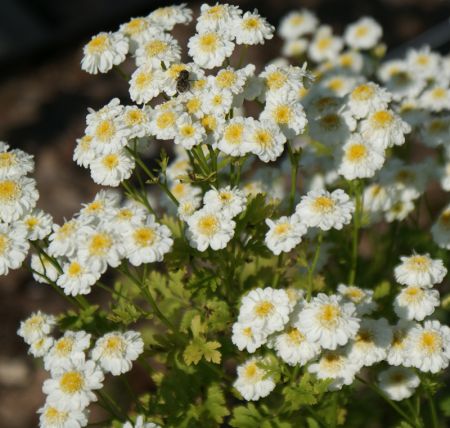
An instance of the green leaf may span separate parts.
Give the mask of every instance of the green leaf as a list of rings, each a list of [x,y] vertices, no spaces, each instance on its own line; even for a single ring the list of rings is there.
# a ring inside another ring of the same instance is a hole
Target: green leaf
[[[375,300],[380,299],[389,295],[391,288],[391,284],[387,281],[383,281],[380,283],[375,287],[373,297]]]
[[[204,408],[209,415],[209,417],[217,423],[223,423],[224,417],[229,415],[229,410],[227,409],[225,397],[223,392],[219,385],[213,383],[208,389],[207,394],[207,398],[204,404]]]
[[[230,422],[230,426],[236,428],[253,428],[258,427],[263,419],[264,421],[264,416],[261,415],[257,409],[254,404],[250,403],[246,406],[239,406],[235,408],[233,412],[233,416]]]
[[[197,339],[192,341],[191,341],[184,351],[183,356],[185,362],[188,366],[192,364],[197,365],[201,359],[203,355],[202,342]]]
[[[199,336],[205,332],[205,327],[202,323],[201,320],[200,315],[195,315],[191,321],[191,330],[194,338],[198,338]]]
[[[441,410],[444,416],[449,417],[450,417],[450,395],[445,397],[439,402],[439,407]]]
[[[217,349],[221,347],[220,343],[215,341],[206,342],[203,348],[203,355],[205,360],[209,362],[212,362],[216,364],[220,364],[221,360],[221,354]]]

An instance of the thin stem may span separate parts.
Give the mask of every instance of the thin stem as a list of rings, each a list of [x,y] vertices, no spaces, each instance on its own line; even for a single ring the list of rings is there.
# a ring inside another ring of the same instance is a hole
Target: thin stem
[[[308,302],[311,298],[313,289],[313,277],[316,267],[319,258],[321,245],[323,240],[323,232],[322,229],[319,233],[317,241],[316,249],[312,263],[308,271],[308,281],[307,300]]]
[[[351,267],[348,280],[348,285],[353,285],[355,282],[356,273],[357,269],[358,253],[359,235],[359,231],[361,219],[362,211],[362,196],[361,187],[357,181],[355,184],[355,211],[353,219],[352,247]]]
[[[433,398],[428,388],[427,388],[426,392],[427,396],[427,400],[428,400],[431,417],[432,422],[431,426],[434,428],[439,428],[439,424],[437,416],[437,414]]]
[[[100,397],[104,408],[114,415],[114,417],[122,421],[124,421],[123,413],[118,405],[111,397],[106,391],[99,391],[101,390],[97,391],[97,395]]]
[[[285,253],[281,252],[278,257],[276,271],[275,275],[273,279],[272,287],[275,288],[277,288],[279,284],[281,276],[280,272],[283,264],[283,260],[284,254]]]
[[[294,209],[297,180],[298,166],[298,158],[293,152],[290,143],[288,141],[287,146],[289,158],[291,165],[291,183],[290,187],[289,206],[289,212],[292,213]]]

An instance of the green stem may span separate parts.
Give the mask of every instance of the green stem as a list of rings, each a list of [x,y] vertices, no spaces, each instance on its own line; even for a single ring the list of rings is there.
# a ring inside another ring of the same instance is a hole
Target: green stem
[[[309,267],[308,274],[308,284],[307,297],[307,301],[310,301],[312,295],[313,287],[313,277],[316,267],[319,258],[321,245],[323,240],[323,231],[321,230],[318,235],[317,243],[315,252],[313,260],[311,266]]]
[[[428,388],[426,391],[428,403],[429,403],[429,407],[431,416],[432,424],[430,425],[434,428],[439,428],[439,424],[437,416],[437,414],[433,398]]]
[[[294,209],[297,180],[298,166],[298,158],[293,152],[289,140],[287,146],[289,159],[291,164],[291,183],[290,187],[289,206],[289,212],[292,213]]]
[[[351,268],[349,273],[348,284],[350,285],[354,285],[356,276],[358,256],[359,232],[360,225],[362,212],[362,196],[361,187],[358,182],[356,182],[354,191],[355,197],[355,211],[353,219],[352,249]]]
[[[96,391],[98,396],[100,397],[102,403],[104,408],[114,415],[114,417],[123,422],[126,419],[123,417],[123,413],[120,408],[117,404],[106,391],[102,391],[98,390],[100,391]]]
[[[277,288],[279,284],[281,276],[281,273],[280,273],[282,265],[283,265],[283,258],[284,254],[285,253],[281,252],[278,257],[276,271],[275,275],[273,279],[272,287],[275,288]]]

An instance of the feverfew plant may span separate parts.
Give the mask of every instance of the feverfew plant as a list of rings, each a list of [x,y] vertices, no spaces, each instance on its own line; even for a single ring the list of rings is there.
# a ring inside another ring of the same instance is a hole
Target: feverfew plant
[[[307,427],[365,426],[370,418],[372,426],[441,427],[450,411],[450,396],[442,381],[450,360],[449,295],[444,295],[450,244],[450,207],[429,207],[429,183],[439,184],[448,192],[450,128],[450,59],[425,48],[409,50],[405,58],[383,61],[382,27],[369,16],[349,24],[341,36],[319,21],[313,13],[302,9],[288,14],[276,29],[260,14],[227,4],[202,5],[189,41],[182,43],[172,33],[173,26],[190,24],[194,13],[184,5],[165,7],[122,24],[117,31],[97,34],[84,47],[81,68],[90,74],[118,71],[129,89],[129,100],[115,98],[98,110],[88,109],[85,134],[78,139],[73,158],[79,166],[89,169],[94,182],[106,187],[63,224],[54,224],[51,216],[35,207],[38,199],[31,155],[0,142],[0,275],[28,263],[37,282],[48,284],[74,307],[60,315],[35,312],[17,329],[33,356],[41,360],[50,377],[42,384],[46,399],[38,411],[41,428],[78,428],[92,425],[118,428],[183,427]],[[248,48],[271,40],[276,32],[283,42],[283,56],[260,68],[247,62]],[[89,416],[92,406],[102,406],[107,418],[99,420]],[[421,160],[413,162],[411,153],[423,144]],[[98,290],[108,293],[106,301],[97,297]],[[141,379],[128,375],[134,369]],[[30,262],[24,262],[31,248]]]

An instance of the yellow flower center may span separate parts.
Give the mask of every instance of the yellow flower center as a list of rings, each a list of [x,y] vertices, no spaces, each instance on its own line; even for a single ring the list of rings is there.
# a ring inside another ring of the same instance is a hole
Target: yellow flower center
[[[77,277],[81,274],[83,273],[83,269],[81,265],[77,262],[73,261],[75,262],[71,262],[68,268],[68,270],[67,272],[70,277]]]
[[[393,116],[390,112],[382,110],[383,111],[378,111],[373,114],[371,118],[373,124],[375,128],[381,129],[386,127],[390,125],[393,120]]]
[[[207,10],[206,13],[210,18],[214,19],[218,19],[222,16],[224,12],[224,8],[223,5],[215,5]]]
[[[361,143],[356,143],[358,144],[352,144],[348,149],[346,153],[346,157],[348,161],[355,162],[360,161],[366,157],[367,153],[367,149],[365,145]]]
[[[219,199],[224,203],[228,203],[232,198],[232,194],[231,192],[223,191],[219,193]]]
[[[185,125],[183,125],[180,129],[180,133],[183,137],[188,138],[193,137],[195,134],[195,129],[193,125],[189,124]]]
[[[78,392],[83,388],[84,384],[84,378],[79,372],[73,371],[72,372],[68,372],[63,375],[60,379],[60,387],[63,392],[67,394],[74,394]]]
[[[58,236],[59,239],[63,239],[68,237],[74,232],[75,228],[75,225],[71,220],[60,227],[57,232]]]
[[[4,181],[0,181],[0,201],[5,203],[11,202],[16,199],[18,198],[20,191],[20,186],[15,182],[11,180],[2,180]]]
[[[290,24],[293,26],[297,26],[301,25],[304,21],[304,17],[300,15],[294,15],[290,20]]]
[[[371,331],[367,330],[363,330],[361,329],[358,333],[355,339],[356,342],[360,344],[365,344],[365,345],[374,343],[373,342],[373,335]]]
[[[334,78],[329,81],[327,85],[329,89],[330,89],[335,92],[336,92],[343,89],[344,85],[344,82],[342,78]]]
[[[202,118],[201,123],[207,132],[211,132],[215,130],[217,126],[217,121],[215,117],[211,115],[207,115]]]
[[[138,229],[134,231],[133,237],[135,242],[141,247],[150,246],[154,243],[156,236],[155,230],[149,227],[144,227]]]
[[[364,293],[360,290],[356,288],[352,287],[352,288],[346,290],[345,295],[346,297],[355,302],[359,302],[364,297]]]
[[[430,331],[425,331],[421,336],[420,340],[419,345],[426,353],[431,354],[438,352],[442,346],[442,339],[440,335],[436,332]]]
[[[266,84],[270,90],[275,90],[279,89],[283,87],[287,79],[286,75],[283,73],[279,71],[275,71],[271,73],[266,77]]]
[[[153,74],[150,72],[146,72],[142,71],[137,74],[135,80],[135,84],[138,89],[142,89],[152,82]]]
[[[87,213],[97,213],[103,210],[104,206],[102,202],[98,200],[99,201],[94,201],[87,205],[85,209],[83,210]]]
[[[323,51],[329,48],[332,42],[332,39],[329,37],[323,37],[318,40],[316,46],[319,51]]]
[[[8,247],[9,240],[6,235],[2,234],[0,234],[0,255],[1,255],[5,254]]]
[[[294,345],[299,345],[305,340],[305,336],[296,328],[292,327],[287,333],[289,339],[291,343],[296,344]]]
[[[320,123],[322,127],[328,131],[332,131],[338,129],[340,124],[340,119],[338,115],[334,113],[331,113],[324,116],[320,119]]]
[[[332,328],[336,326],[339,320],[341,312],[339,307],[333,304],[325,304],[320,310],[318,314],[318,319],[321,325],[326,328]]]
[[[433,89],[431,94],[433,98],[442,99],[440,98],[445,98],[446,94],[446,90],[445,89],[441,87],[436,87],[438,88]]]
[[[148,57],[153,57],[161,54],[165,52],[167,48],[167,43],[161,40],[155,40],[148,42],[145,46],[145,51]]]
[[[322,358],[321,362],[323,366],[326,371],[331,372],[338,370],[340,366],[342,360],[342,356],[335,352],[327,352]]]
[[[217,76],[215,80],[216,84],[221,88],[228,88],[230,87],[236,82],[237,78],[236,74],[233,71],[229,70],[225,70],[220,72]]]
[[[394,372],[394,373],[390,375],[390,381],[395,384],[400,384],[404,382],[406,380],[404,375],[403,374],[403,373],[398,372]]]
[[[413,270],[419,272],[424,272],[428,270],[430,266],[430,261],[428,257],[424,256],[416,255],[418,256],[413,256],[409,258],[408,262],[408,267]]]
[[[171,189],[172,194],[178,199],[182,199],[185,194],[186,194],[187,188],[185,184],[183,183],[176,183]]]
[[[144,122],[145,115],[144,114],[141,110],[137,109],[132,109],[127,112],[126,117],[126,124],[129,126],[140,124]]]
[[[374,88],[369,85],[365,84],[361,84],[353,90],[351,94],[351,98],[357,101],[365,101],[370,99],[374,94]]]
[[[163,129],[173,126],[176,120],[175,114],[171,111],[167,111],[163,113],[162,113],[157,117],[156,124],[158,128]]]
[[[112,245],[112,239],[107,235],[102,233],[98,233],[92,237],[90,242],[89,249],[91,255],[100,256],[105,255]]]
[[[328,213],[333,210],[333,209],[335,205],[334,201],[329,197],[325,196],[319,196],[314,200],[313,205],[313,210],[318,212],[322,214],[324,213]]]
[[[213,53],[217,48],[218,42],[218,38],[216,34],[212,33],[207,33],[205,34],[200,36],[199,39],[199,46],[201,50],[207,53]]]
[[[274,305],[269,301],[265,300],[260,302],[255,306],[254,311],[257,317],[262,318],[263,318],[269,315],[274,309]]]
[[[118,354],[123,353],[125,346],[123,339],[119,336],[110,336],[106,341],[104,345],[104,351],[108,354]]]
[[[278,223],[274,228],[274,234],[279,235],[284,235],[290,231],[291,227],[289,223]]]
[[[109,120],[105,120],[100,122],[96,128],[95,133],[95,137],[99,140],[103,142],[110,140],[113,136],[115,134],[116,128],[113,122]]]
[[[430,59],[427,55],[421,54],[416,57],[416,63],[423,66],[428,64]]]
[[[268,132],[264,130],[257,130],[254,135],[254,139],[256,144],[263,148],[269,148],[272,146],[273,142],[272,135]]]
[[[291,121],[292,112],[289,106],[283,105],[279,105],[274,109],[273,113],[273,117],[276,123],[281,124],[287,124]]]
[[[111,170],[115,168],[119,165],[119,158],[117,154],[111,154],[104,156],[102,160],[102,163],[105,168]]]
[[[254,30],[260,27],[260,23],[258,19],[254,17],[251,17],[246,19],[242,21],[242,27],[247,30]]]
[[[448,128],[448,124],[444,120],[440,119],[433,119],[429,124],[428,128],[430,133],[435,134],[446,132]]]
[[[54,425],[56,426],[63,423],[67,421],[69,415],[68,412],[59,410],[54,407],[48,407],[45,412],[44,414],[45,420],[48,424]]]
[[[218,94],[212,98],[212,104],[215,106],[220,106],[222,104],[223,100],[223,99],[222,95]]]
[[[90,54],[98,54],[103,52],[108,48],[109,44],[109,40],[107,35],[106,34],[102,34],[93,38],[87,45],[87,52]]]
[[[247,327],[242,330],[242,334],[247,337],[252,337],[253,335],[252,329],[251,327]]]
[[[246,365],[244,372],[244,377],[248,379],[254,379],[255,377],[259,377],[258,375],[259,369],[256,364],[257,363],[250,363]]]
[[[167,72],[172,79],[177,79],[179,75],[180,72],[187,69],[186,65],[181,63],[179,64],[172,64],[167,71]]]
[[[135,18],[131,20],[125,25],[125,31],[124,29],[125,34],[133,36],[138,34],[148,27],[148,22],[143,18]]]
[[[409,303],[418,302],[416,301],[420,300],[424,293],[422,289],[418,287],[407,287],[403,292],[406,301]]]
[[[187,111],[191,114],[193,114],[199,110],[201,106],[201,101],[199,98],[195,97],[194,97],[190,99],[189,99],[186,104]]]
[[[210,215],[206,215],[201,218],[198,223],[198,228],[201,234],[205,235],[210,236],[214,235],[217,231],[219,227],[219,222],[216,216],[215,216],[211,214]]]
[[[244,130],[244,126],[241,124],[232,124],[228,126],[227,126],[224,133],[224,137],[225,141],[229,144],[236,145],[241,144]]]
[[[445,228],[450,228],[450,210],[447,210],[442,213],[439,218],[439,223]]]
[[[349,68],[353,65],[354,61],[354,59],[352,55],[348,54],[344,54],[340,56],[339,61],[340,65],[345,68]]]
[[[368,33],[368,27],[363,25],[361,26],[359,26],[356,28],[355,35],[358,39],[359,38],[365,37]]]
[[[58,356],[63,357],[67,356],[72,351],[73,343],[73,339],[67,337],[65,338],[59,339],[55,345],[55,351]]]
[[[33,230],[39,223],[39,220],[35,217],[29,216],[31,217],[26,218],[25,223],[27,227],[29,230]]]
[[[0,153],[0,168],[6,168],[10,167],[16,163],[16,158],[14,154],[13,153],[9,153],[3,152],[5,153]]]

